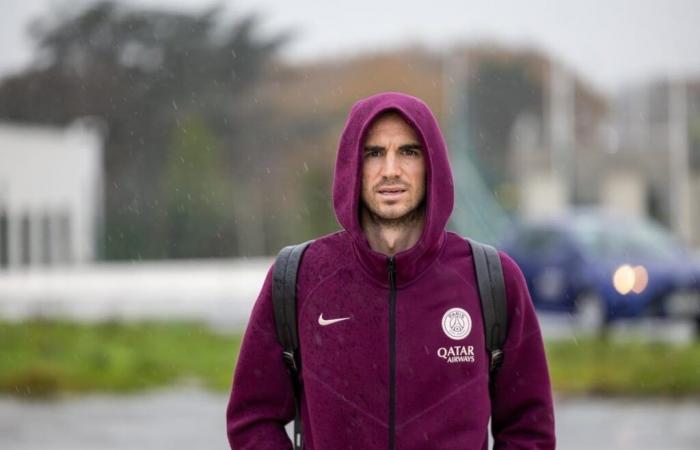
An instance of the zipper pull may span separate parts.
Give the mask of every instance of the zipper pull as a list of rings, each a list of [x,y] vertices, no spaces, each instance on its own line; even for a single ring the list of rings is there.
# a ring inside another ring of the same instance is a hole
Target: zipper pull
[[[392,285],[394,284],[395,278],[395,261],[393,256],[392,256],[388,258],[388,262],[389,280]]]

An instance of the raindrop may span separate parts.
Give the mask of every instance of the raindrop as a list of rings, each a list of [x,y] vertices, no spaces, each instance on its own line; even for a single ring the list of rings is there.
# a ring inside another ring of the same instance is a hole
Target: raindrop
[[[303,162],[305,172],[308,172],[309,170],[309,169],[308,165],[306,161],[304,161],[304,164]]]
[[[176,102],[174,101],[176,100],[172,100],[172,104],[174,109],[177,110],[178,110],[178,107]]]

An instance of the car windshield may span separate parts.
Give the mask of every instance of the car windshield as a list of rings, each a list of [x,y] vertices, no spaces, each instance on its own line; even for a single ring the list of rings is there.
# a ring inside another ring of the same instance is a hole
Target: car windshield
[[[573,227],[574,237],[592,257],[623,258],[637,258],[666,260],[676,258],[683,255],[683,248],[681,244],[676,238],[663,228],[652,223],[637,221],[608,221],[592,218],[582,218],[575,221]]]

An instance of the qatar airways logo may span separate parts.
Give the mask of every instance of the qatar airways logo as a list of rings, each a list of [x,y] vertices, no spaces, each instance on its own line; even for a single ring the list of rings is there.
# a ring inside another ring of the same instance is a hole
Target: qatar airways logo
[[[471,363],[475,362],[474,347],[472,346],[451,346],[449,347],[440,347],[437,351],[437,355],[448,363]]]

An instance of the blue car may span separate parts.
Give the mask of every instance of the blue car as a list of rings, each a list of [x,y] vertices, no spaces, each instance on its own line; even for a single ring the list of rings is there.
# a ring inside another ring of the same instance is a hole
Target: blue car
[[[521,224],[501,246],[520,266],[525,276],[536,308],[543,311],[571,313],[577,326],[588,331],[602,331],[612,322],[621,319],[648,317],[660,317],[693,319],[696,331],[700,333],[700,261],[667,230],[650,221],[612,216],[593,210],[586,210],[571,213],[558,219]]]

